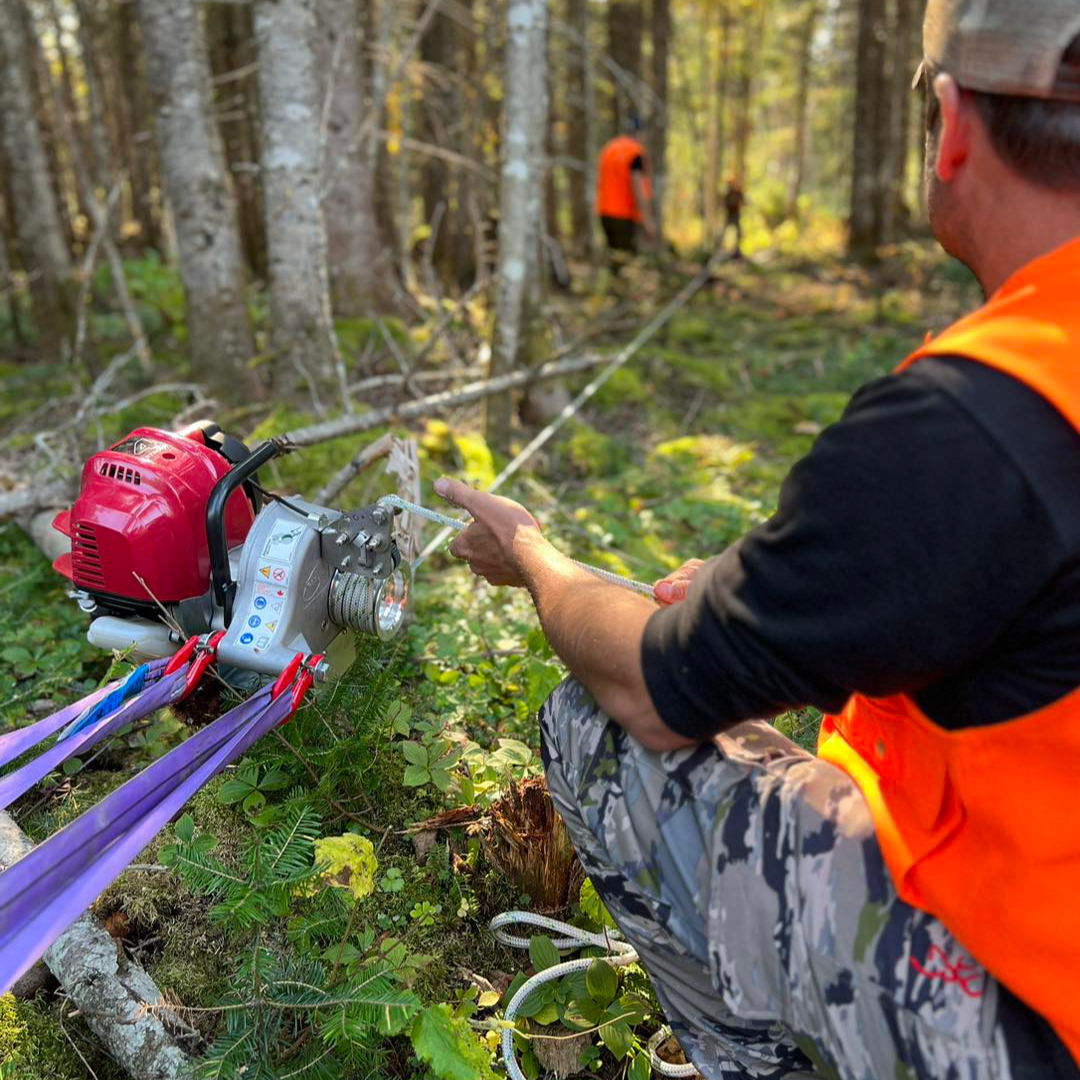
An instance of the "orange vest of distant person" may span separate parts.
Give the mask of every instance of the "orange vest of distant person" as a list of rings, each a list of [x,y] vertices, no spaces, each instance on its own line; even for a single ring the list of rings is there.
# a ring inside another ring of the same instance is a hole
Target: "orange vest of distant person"
[[[598,165],[596,211],[599,216],[642,222],[642,215],[634,195],[631,171],[631,164],[638,155],[646,160],[646,150],[642,143],[630,136],[624,135],[613,139],[605,145],[600,154]],[[641,172],[644,194],[650,198],[652,193],[651,181],[647,169]]]
[[[977,961],[1051,1024],[1080,1063],[1080,691],[1079,687],[1060,700],[1027,715],[993,725],[946,730],[933,723],[906,694],[877,699],[855,694],[838,716],[825,717],[819,737],[819,756],[841,768],[855,781],[868,801],[883,854],[902,900],[939,918]],[[1044,397],[1080,433],[1080,242],[1080,238],[1019,270],[983,307],[913,353],[900,370],[928,356],[964,357],[1007,373]]]

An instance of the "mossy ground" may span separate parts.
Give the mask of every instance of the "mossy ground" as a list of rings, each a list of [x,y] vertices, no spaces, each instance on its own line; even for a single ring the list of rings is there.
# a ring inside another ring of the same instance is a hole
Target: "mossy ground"
[[[730,264],[621,371],[508,492],[528,504],[567,552],[647,580],[660,576],[687,558],[712,554],[769,514],[786,470],[840,414],[855,387],[887,372],[920,341],[924,330],[940,328],[975,302],[970,280],[927,247],[911,245],[896,253],[889,282],[830,260]],[[494,944],[485,926],[492,914],[529,902],[481,861],[462,830],[440,833],[421,858],[406,827],[446,808],[449,798],[433,785],[405,787],[401,738],[495,747],[501,737],[536,746],[535,707],[560,673],[536,637],[527,598],[478,584],[459,567],[437,558],[418,580],[417,620],[404,639],[375,657],[399,704],[368,717],[363,704],[371,687],[348,680],[284,730],[292,750],[270,736],[251,753],[256,763],[283,763],[293,783],[318,792],[326,836],[357,828],[376,843],[380,884],[361,910],[378,937],[402,939],[412,956],[412,984],[423,1000],[451,1000],[473,971],[490,977],[522,968],[524,959]],[[82,643],[83,623],[44,561],[13,526],[0,528],[0,724],[16,722],[35,699],[82,693],[106,671],[107,662]],[[194,896],[173,873],[152,869],[129,870],[96,903],[100,915],[122,911],[129,922],[125,947],[136,949],[161,988],[189,1006],[206,1008],[221,999],[245,942],[209,918],[209,903]],[[43,999],[0,1010],[0,1051],[17,1061],[20,1080],[119,1075],[77,1019],[60,1021],[59,1002]],[[44,838],[186,733],[192,720],[174,716],[147,739],[146,733],[15,806],[16,817],[34,838]],[[426,493],[440,472],[463,474],[482,485],[499,465],[478,437],[481,412],[474,408],[419,428]],[[271,484],[312,495],[334,469],[377,432],[292,454],[275,468]],[[237,857],[254,828],[241,809],[219,801],[220,779],[198,794],[189,808],[199,829],[213,833],[224,861]],[[54,372],[24,365],[4,367],[16,384],[0,406],[0,422],[44,404]],[[138,278],[145,302],[159,311],[161,332],[176,324],[175,295],[161,268],[150,267]],[[166,395],[107,421],[106,438],[137,424],[164,423],[179,405]],[[621,284],[622,302],[643,313],[662,290],[657,269],[645,266]],[[558,318],[584,329],[611,301],[581,294],[558,304]],[[247,419],[259,436],[301,426],[310,415],[281,407]],[[810,709],[780,717],[778,727],[811,746],[819,717]],[[387,481],[360,477],[340,499],[357,504],[390,489]],[[393,1047],[382,1062],[387,1075],[410,1075],[409,1054]],[[359,353],[365,326],[341,328],[350,358]],[[411,914],[425,901],[439,910],[429,924]],[[164,836],[137,860],[154,868]],[[411,715],[403,730],[391,720],[403,706]],[[196,1026],[211,1031],[216,1014],[202,1013]],[[598,345],[616,351],[626,331]],[[164,360],[183,370],[178,351]],[[267,931],[284,941],[283,923]]]

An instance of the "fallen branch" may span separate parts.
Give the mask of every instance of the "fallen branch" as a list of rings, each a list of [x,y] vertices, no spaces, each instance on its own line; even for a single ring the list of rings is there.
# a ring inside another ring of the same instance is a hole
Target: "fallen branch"
[[[454,368],[417,372],[410,376],[407,381],[411,383],[449,381],[456,379],[482,375],[486,368],[482,365],[473,365],[465,368]],[[384,374],[369,377],[349,385],[350,394],[358,394],[374,390],[403,387],[406,382],[406,377],[400,374]]]
[[[189,1074],[189,1060],[167,1029],[162,1018],[171,1019],[164,1010],[146,1008],[162,1000],[162,993],[139,963],[129,957],[93,915],[85,914],[56,939],[44,955],[45,963],[59,981],[68,998],[121,1067],[139,1080],[177,1080]],[[34,846],[6,812],[0,811],[0,869],[7,867],[32,850]],[[177,1027],[183,1031],[188,1026],[176,1018]]]
[[[286,435],[286,439],[299,447],[312,445],[393,423],[423,417],[442,410],[463,405],[538,381],[565,376],[587,370],[610,361],[610,356],[592,355],[548,363],[537,368],[517,371],[491,379],[478,381],[456,390],[433,394],[404,403],[400,403],[356,416],[349,415],[311,425]]]
[[[388,455],[393,444],[393,435],[388,432],[361,449],[348,464],[341,468],[318,493],[315,499],[316,503],[325,504],[334,499],[357,475],[376,461]]]
[[[70,502],[72,497],[72,488],[60,482],[56,482],[40,486],[36,486],[0,493],[0,521],[18,515],[64,505]]]

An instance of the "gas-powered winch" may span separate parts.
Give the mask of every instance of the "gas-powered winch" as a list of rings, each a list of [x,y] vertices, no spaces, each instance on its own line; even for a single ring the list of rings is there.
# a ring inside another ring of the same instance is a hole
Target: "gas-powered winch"
[[[71,509],[58,513],[53,526],[71,539],[71,551],[55,561],[55,568],[74,583],[76,601],[92,618],[87,638],[101,648],[131,650],[136,657],[170,657],[188,636],[225,631],[216,651],[221,664],[269,676],[281,674],[297,654],[324,654],[343,629],[351,629],[390,640],[404,627],[410,595],[410,573],[391,534],[395,509],[377,504],[349,512],[264,492],[254,476],[259,468],[290,447],[282,440],[271,439],[250,452],[241,442],[207,421],[175,433],[140,427],[112,447],[92,456],[84,467],[80,493]]]

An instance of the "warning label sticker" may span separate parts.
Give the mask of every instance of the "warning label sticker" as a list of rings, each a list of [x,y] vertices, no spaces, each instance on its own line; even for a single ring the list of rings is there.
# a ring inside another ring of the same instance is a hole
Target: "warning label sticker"
[[[289,584],[291,571],[289,566],[275,562],[266,561],[258,563],[257,572],[259,580],[280,586],[285,586]]]
[[[257,652],[265,651],[270,645],[288,597],[288,588],[286,584],[273,584],[274,570],[288,570],[273,564],[265,564],[268,573],[261,576],[269,580],[259,580],[255,584],[250,605],[243,622],[244,629],[237,639],[237,644]]]
[[[298,541],[306,527],[303,523],[289,526],[279,525],[268,538],[262,552],[262,558],[269,560],[276,560],[287,564],[292,562]]]

